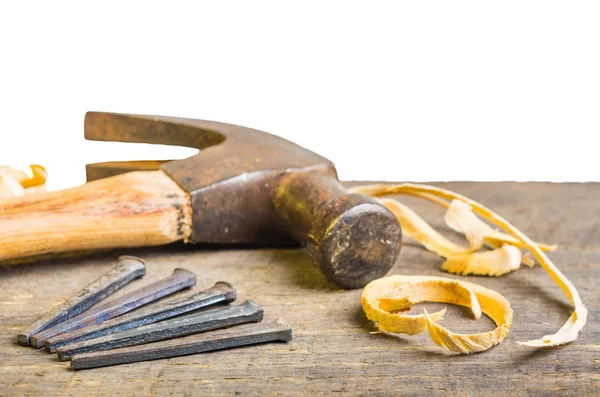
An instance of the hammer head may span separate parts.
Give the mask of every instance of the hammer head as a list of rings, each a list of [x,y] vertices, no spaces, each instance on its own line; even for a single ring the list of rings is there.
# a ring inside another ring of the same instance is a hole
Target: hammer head
[[[335,281],[343,285],[356,287],[386,273],[396,260],[400,245],[400,227],[395,217],[373,199],[361,195],[342,200],[348,193],[337,180],[336,170],[332,162],[310,151],[284,139],[258,130],[218,122],[176,118],[88,112],[85,121],[85,136],[87,140],[151,143],[191,147],[199,149],[200,153],[184,160],[161,162],[154,161],[92,164],[87,167],[88,181],[129,171],[161,169],[189,194],[192,208],[192,231],[189,241],[195,243],[240,243],[266,245],[292,244],[296,241],[300,241],[316,252],[313,258],[330,278],[335,279],[342,268],[343,278],[355,280],[351,282]],[[360,256],[352,255],[352,248],[341,234],[334,239],[324,233],[340,227],[342,220],[346,234],[360,246]],[[344,250],[337,246],[320,247],[331,239],[347,246]],[[344,259],[345,263],[325,263],[332,255]],[[367,203],[358,211],[353,207]],[[322,248],[331,252],[324,257]],[[309,180],[302,175],[312,175]],[[324,216],[329,220],[323,225]]]
[[[271,199],[274,180],[283,174],[293,172],[315,172],[325,174],[337,179],[337,173],[332,162],[304,148],[284,139],[265,132],[226,123],[190,119],[92,112],[87,112],[85,120],[85,136],[86,140],[161,144],[197,148],[202,152],[187,159],[164,162],[153,161],[100,163],[87,166],[88,181],[131,171],[162,169],[190,195],[192,210],[192,233],[188,241],[195,243],[240,243],[269,245],[274,244],[292,244],[293,240],[273,227],[274,221]]]

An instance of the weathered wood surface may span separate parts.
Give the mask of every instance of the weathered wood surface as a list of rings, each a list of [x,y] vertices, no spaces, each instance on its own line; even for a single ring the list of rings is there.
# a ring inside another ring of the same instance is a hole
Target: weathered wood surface
[[[441,185],[463,193],[488,205],[538,241],[561,244],[559,251],[549,255],[576,286],[590,311],[588,323],[575,343],[560,348],[536,349],[521,347],[515,343],[555,332],[569,316],[571,305],[540,267],[522,269],[500,278],[465,277],[470,280],[501,292],[511,303],[515,313],[512,329],[504,343],[484,353],[467,356],[448,354],[430,341],[427,335],[412,337],[392,337],[368,332],[375,330],[360,308],[360,290],[344,291],[329,283],[311,264],[306,254],[300,249],[268,249],[216,250],[212,247],[193,248],[180,245],[125,252],[147,258],[147,276],[124,289],[120,294],[167,276],[178,266],[196,272],[200,289],[220,280],[230,281],[237,287],[240,301],[252,297],[265,308],[265,321],[284,316],[294,327],[294,340],[287,344],[271,344],[177,358],[76,372],[50,354],[17,345],[14,337],[20,330],[33,322],[49,307],[56,305],[111,268],[121,251],[82,260],[72,259],[0,269],[0,349],[3,359],[0,369],[0,395],[98,395],[163,395],[180,396],[203,395],[219,396],[240,395],[391,395],[436,393],[447,395],[599,395],[600,388],[600,184],[482,183],[449,183]],[[407,241],[391,274],[447,275],[439,270],[442,259]],[[465,311],[451,307],[443,323],[452,330],[467,331],[490,329],[494,326],[489,319],[471,320]],[[442,210],[429,203],[403,199],[436,227],[458,242],[460,238],[443,226]]]

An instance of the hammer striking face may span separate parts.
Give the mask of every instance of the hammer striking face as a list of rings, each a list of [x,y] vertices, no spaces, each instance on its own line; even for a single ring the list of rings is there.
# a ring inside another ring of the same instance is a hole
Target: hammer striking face
[[[329,279],[346,288],[358,288],[387,273],[397,259],[401,242],[401,231],[397,218],[375,200],[365,195],[349,193],[337,179],[337,173],[332,162],[282,138],[257,130],[223,123],[188,119],[89,112],[85,120],[85,135],[87,140],[151,143],[193,147],[201,150],[197,155],[178,161],[113,162],[87,165],[88,183],[80,188],[0,202],[0,237],[18,237],[17,228],[35,219],[29,211],[43,210],[57,216],[35,221],[45,243],[34,247],[15,249],[0,243],[0,260],[75,250],[158,245],[180,240],[193,243],[238,243],[264,245],[282,245],[297,242],[305,245],[315,263]],[[77,233],[66,244],[65,233]]]

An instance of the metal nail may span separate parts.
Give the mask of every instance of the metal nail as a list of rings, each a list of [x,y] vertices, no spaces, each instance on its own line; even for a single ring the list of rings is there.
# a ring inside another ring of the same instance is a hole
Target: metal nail
[[[56,309],[50,311],[20,334],[17,337],[18,343],[25,346],[29,345],[31,336],[41,332],[78,315],[137,278],[144,276],[145,272],[145,262],[140,258],[129,256],[120,256],[118,265],[107,273],[91,283]],[[32,344],[32,347],[42,347],[36,346]]]
[[[105,322],[46,339],[45,345],[47,351],[54,353],[59,347],[100,337],[164,320],[175,316],[218,303],[235,301],[236,297],[236,290],[231,284],[224,282],[217,282],[213,287],[198,292],[192,291],[186,295],[156,302],[147,306]]]
[[[191,335],[181,338],[174,339],[143,345],[83,354],[72,356],[71,367],[76,370],[129,363],[143,361],[180,356],[266,342],[277,341],[290,341],[292,337],[292,326],[285,320],[281,318],[273,323],[265,323],[249,324],[212,332]]]
[[[56,350],[60,361],[65,361],[78,354],[107,350],[149,343],[217,329],[250,322],[260,322],[263,317],[263,310],[258,304],[249,300],[240,305],[216,309],[200,313],[191,314],[137,328],[82,342],[61,347]]]
[[[128,312],[148,303],[156,300],[180,290],[195,285],[196,279],[194,274],[184,269],[175,269],[172,275],[166,278],[100,305],[96,306],[85,312],[73,318],[55,326],[32,336],[29,341],[37,347],[43,347],[46,340],[51,337],[73,331],[84,327],[100,323]]]

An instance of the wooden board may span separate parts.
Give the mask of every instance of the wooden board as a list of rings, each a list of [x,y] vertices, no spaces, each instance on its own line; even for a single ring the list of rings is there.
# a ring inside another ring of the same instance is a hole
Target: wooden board
[[[500,278],[470,277],[466,279],[499,291],[510,301],[515,313],[511,333],[503,344],[483,353],[467,356],[449,354],[431,342],[426,334],[413,337],[395,337],[369,333],[374,327],[365,317],[360,306],[360,290],[344,291],[328,282],[314,267],[302,249],[268,249],[216,250],[212,247],[184,247],[180,245],[127,252],[148,259],[147,277],[131,284],[127,290],[155,281],[171,273],[174,267],[183,267],[197,273],[198,288],[208,287],[218,280],[228,280],[237,287],[240,299],[253,298],[265,308],[267,322],[283,315],[294,327],[294,340],[287,344],[270,344],[170,359],[76,372],[50,354],[17,345],[14,336],[51,306],[56,305],[111,268],[122,251],[80,260],[72,259],[0,269],[0,349],[3,359],[0,369],[0,396],[65,395],[153,395],[187,396],[272,395],[390,395],[435,393],[447,395],[599,395],[600,384],[600,184],[496,183],[449,183],[441,185],[481,201],[507,218],[531,237],[543,242],[560,244],[560,250],[550,256],[576,286],[590,311],[588,323],[575,343],[560,348],[536,349],[521,347],[515,343],[555,332],[570,315],[571,305],[541,267],[522,269]],[[417,274],[449,276],[439,270],[442,259],[407,241],[391,274]],[[493,329],[490,319],[472,320],[464,310],[450,307],[443,325],[459,332]],[[451,239],[462,240],[443,226],[443,211],[430,203],[402,198]]]

